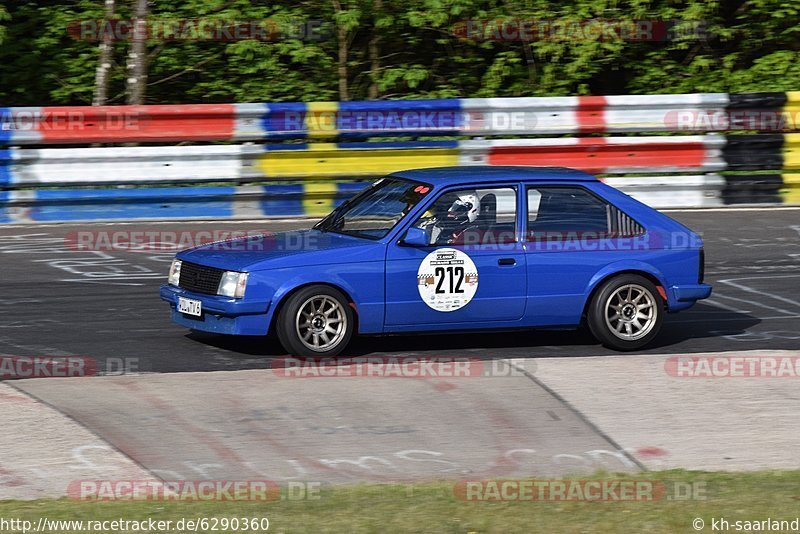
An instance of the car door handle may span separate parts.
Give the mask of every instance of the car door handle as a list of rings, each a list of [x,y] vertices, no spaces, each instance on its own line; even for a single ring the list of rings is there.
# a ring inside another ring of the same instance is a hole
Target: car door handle
[[[507,265],[511,266],[516,264],[516,260],[513,258],[502,258],[498,260],[498,265],[503,266]]]

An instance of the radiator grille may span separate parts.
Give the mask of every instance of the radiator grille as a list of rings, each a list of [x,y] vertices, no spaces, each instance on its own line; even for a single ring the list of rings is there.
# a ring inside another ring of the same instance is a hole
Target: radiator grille
[[[179,283],[179,287],[195,292],[214,295],[217,294],[218,287],[223,274],[225,271],[221,269],[199,265],[183,261],[181,267]]]

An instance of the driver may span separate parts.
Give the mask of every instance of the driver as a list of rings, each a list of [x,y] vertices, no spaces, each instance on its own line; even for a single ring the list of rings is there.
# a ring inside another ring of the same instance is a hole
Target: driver
[[[480,202],[477,192],[473,190],[464,192],[447,194],[437,201],[433,208],[424,214],[417,226],[429,232],[429,243],[433,245],[452,244],[463,243],[466,232],[478,228],[477,221],[480,211]]]
[[[457,199],[452,203],[448,210],[447,215],[449,236],[446,244],[463,243],[466,233],[470,231],[478,230],[478,226],[477,222],[480,212],[480,200],[476,191],[472,190],[463,192],[459,194]]]

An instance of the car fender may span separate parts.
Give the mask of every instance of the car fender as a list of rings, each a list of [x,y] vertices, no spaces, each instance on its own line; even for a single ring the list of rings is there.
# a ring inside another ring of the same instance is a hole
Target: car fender
[[[356,289],[339,276],[328,274],[324,276],[306,274],[296,276],[288,280],[277,289],[273,298],[273,303],[277,304],[283,300],[288,294],[300,287],[315,284],[321,284],[334,286],[344,292],[357,304],[357,296]]]
[[[354,284],[335,273],[336,265],[332,265],[327,269],[319,269],[312,273],[295,272],[290,278],[282,280],[273,295],[267,319],[272,323],[280,304],[289,294],[301,287],[316,284],[321,284],[333,286],[346,294],[352,302],[355,312],[359,316],[358,323],[360,332],[366,332],[381,331],[383,322],[383,316],[376,317],[376,310],[370,309],[367,322],[363,324],[360,312],[361,294]],[[382,305],[379,310],[382,312]]]
[[[585,293],[586,300],[602,281],[609,277],[621,272],[637,271],[646,273],[657,279],[661,287],[667,288],[666,278],[662,272],[649,263],[635,260],[620,260],[605,266],[594,275],[587,286]]]

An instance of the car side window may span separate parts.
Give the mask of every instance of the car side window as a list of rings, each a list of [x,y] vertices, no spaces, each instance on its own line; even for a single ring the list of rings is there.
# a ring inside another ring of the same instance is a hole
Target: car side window
[[[517,197],[516,189],[512,187],[500,187],[496,188],[463,189],[443,193],[412,225],[426,231],[429,245],[471,245],[505,243],[515,242],[516,238]]]
[[[544,239],[551,240],[621,237],[628,237],[641,234],[644,230],[639,224],[615,207],[580,187],[541,186],[527,188],[527,236],[528,241]]]

